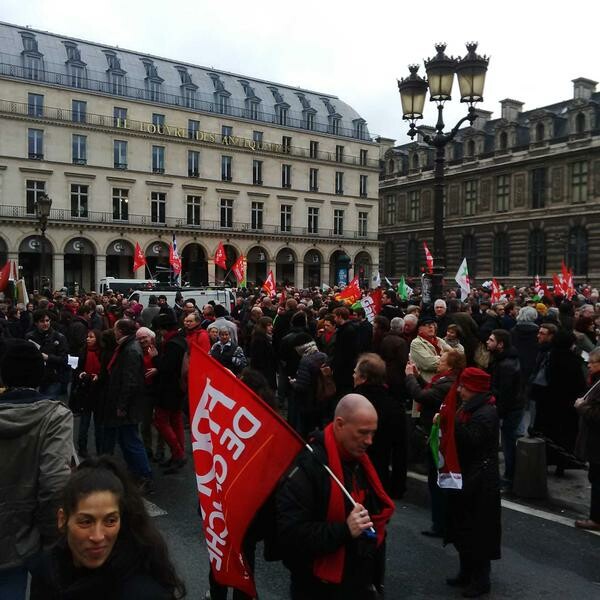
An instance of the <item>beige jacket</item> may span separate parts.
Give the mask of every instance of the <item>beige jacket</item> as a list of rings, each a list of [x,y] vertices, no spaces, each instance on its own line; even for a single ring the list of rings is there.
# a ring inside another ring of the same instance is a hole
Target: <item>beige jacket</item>
[[[418,335],[411,343],[410,348],[409,359],[415,364],[419,371],[422,378],[427,382],[431,381],[437,370],[440,357],[437,353],[434,346]],[[442,352],[447,351],[452,349],[444,340],[438,337],[437,340]]]

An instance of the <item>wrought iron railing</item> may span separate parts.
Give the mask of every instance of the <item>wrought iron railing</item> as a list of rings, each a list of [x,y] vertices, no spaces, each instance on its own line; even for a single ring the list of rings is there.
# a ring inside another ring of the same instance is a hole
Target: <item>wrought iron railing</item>
[[[137,226],[165,228],[181,231],[198,231],[223,232],[223,234],[238,233],[245,233],[290,236],[307,236],[323,238],[334,238],[373,240],[377,240],[377,232],[366,232],[365,236],[356,231],[346,231],[342,234],[336,233],[334,229],[322,228],[315,229],[306,227],[286,227],[282,229],[279,225],[272,225],[266,224],[257,229],[251,227],[251,223],[239,222],[233,222],[231,227],[222,227],[220,220],[206,220],[202,219],[195,224],[189,223],[186,217],[173,217],[167,216],[163,221],[153,220],[150,215],[141,215],[129,214],[125,219],[121,213],[82,210],[80,206],[75,210],[64,208],[52,208],[49,219],[49,227],[54,222],[84,223],[95,224],[112,224],[118,227]],[[35,211],[28,211],[26,206],[0,205],[0,218],[21,219],[34,222],[38,221]]]

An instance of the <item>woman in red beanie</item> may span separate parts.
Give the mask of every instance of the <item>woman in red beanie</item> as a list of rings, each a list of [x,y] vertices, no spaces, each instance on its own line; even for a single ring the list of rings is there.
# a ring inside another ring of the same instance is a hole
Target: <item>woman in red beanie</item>
[[[499,421],[493,396],[490,391],[490,376],[481,369],[469,367],[462,372],[454,393],[458,394],[454,424],[454,435],[462,479],[462,490],[448,490],[449,520],[444,543],[453,543],[459,552],[460,570],[457,576],[446,581],[453,586],[466,586],[462,597],[474,598],[490,592],[490,561],[500,559],[501,522],[500,483],[498,457]]]

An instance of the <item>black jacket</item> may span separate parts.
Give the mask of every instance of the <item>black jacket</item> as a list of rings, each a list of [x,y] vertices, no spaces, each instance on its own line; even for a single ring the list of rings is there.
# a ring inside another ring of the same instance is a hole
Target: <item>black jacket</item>
[[[65,334],[67,339],[69,350],[69,354],[80,357],[85,354],[86,346],[86,339],[90,328],[90,324],[86,319],[79,315],[75,315],[67,327]]]
[[[359,336],[355,324],[351,321],[347,321],[339,326],[336,331],[336,341],[332,358],[331,365],[338,395],[353,389],[353,372],[359,353]]]
[[[124,424],[136,424],[141,422],[144,411],[144,380],[143,351],[133,335],[125,338],[118,348],[118,353],[109,370],[108,382],[103,407],[101,421],[108,426],[116,426]],[[118,409],[124,412],[126,416],[117,416]]]
[[[274,346],[274,349],[278,358],[282,364],[285,375],[293,378],[296,374],[300,360],[300,356],[295,348],[313,340],[307,330],[301,327],[292,327],[280,342],[279,349]]]
[[[479,394],[458,410],[469,415],[468,422],[463,422],[457,417],[455,424],[455,439],[462,476],[462,490],[450,490],[448,494],[449,510],[448,525],[444,541],[454,543],[460,553],[485,559],[493,560],[500,558],[501,535],[501,504],[499,486],[498,447],[499,429],[499,420],[495,405],[488,403],[489,395]]]
[[[519,393],[520,379],[520,371],[518,355],[516,349],[510,348],[504,352],[492,354],[492,359],[488,368],[491,378],[491,391],[495,398],[499,417],[503,418],[512,411],[523,409],[523,398],[521,398]]]
[[[528,381],[535,367],[538,348],[537,336],[539,328],[534,322],[519,321],[511,331],[511,338],[512,344],[516,349],[518,354],[522,381]]]
[[[383,336],[380,346],[379,354],[386,364],[386,382],[390,390],[392,397],[398,400],[406,398],[405,387],[405,368],[408,360],[409,346],[404,338],[398,332],[390,331]]]
[[[410,398],[421,405],[420,424],[428,433],[431,429],[434,415],[438,412],[446,396],[456,379],[456,375],[452,374],[438,379],[429,386],[422,378],[411,375],[407,376],[405,381],[407,393]]]
[[[255,331],[252,335],[249,344],[249,353],[250,367],[260,372],[264,375],[272,389],[276,389],[276,381],[277,363],[273,347],[272,342],[262,331]]]
[[[160,585],[151,574],[143,570],[142,558],[131,544],[118,539],[107,562],[97,569],[75,568],[71,554],[63,538],[56,545],[39,556],[29,565],[32,575],[30,600],[126,600],[140,599],[149,600],[173,600],[174,594]]]
[[[26,339],[35,342],[39,347],[40,351],[48,356],[45,366],[42,385],[54,383],[59,381],[62,374],[67,368],[67,360],[68,348],[65,336],[51,328],[46,332],[42,332],[36,327],[26,335]]]
[[[283,556],[284,565],[291,571],[293,588],[302,590],[307,598],[330,598],[334,600],[364,600],[366,586],[373,581],[373,565],[376,553],[374,540],[364,537],[352,538],[346,522],[327,522],[326,518],[332,481],[322,465],[327,463],[327,456],[323,443],[323,434],[319,432],[311,442],[315,455],[304,449],[297,458],[294,466],[282,483],[276,495],[279,549]],[[338,585],[322,583],[312,573],[315,558],[335,552],[344,545],[346,551],[342,583]],[[363,504],[372,515],[381,511],[378,500],[368,485],[362,469],[357,462],[343,462],[345,484],[348,490],[353,490],[353,483],[367,492]],[[346,499],[346,515],[350,514],[352,507]]]
[[[594,464],[600,464],[600,383],[598,383],[588,396],[585,403],[577,409],[579,417],[579,429],[576,446],[577,456]],[[600,380],[600,377],[594,377],[592,385]]]
[[[166,342],[158,358],[157,369],[158,367],[157,380],[155,390],[155,405],[160,408],[172,411],[182,410],[185,397],[181,384],[181,375],[183,358],[188,348],[186,340],[183,334],[177,334]]]

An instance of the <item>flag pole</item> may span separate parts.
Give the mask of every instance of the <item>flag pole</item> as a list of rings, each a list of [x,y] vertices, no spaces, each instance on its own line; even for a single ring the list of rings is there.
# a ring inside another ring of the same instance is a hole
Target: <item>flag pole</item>
[[[334,481],[339,487],[342,492],[350,502],[354,508],[357,506],[357,502],[352,497],[344,485],[339,479],[331,470],[328,466],[319,460],[316,456],[313,448],[309,444],[305,444],[305,448],[307,448],[312,454],[319,463],[327,472]],[[369,527],[369,531],[372,535],[376,533],[373,527]]]

